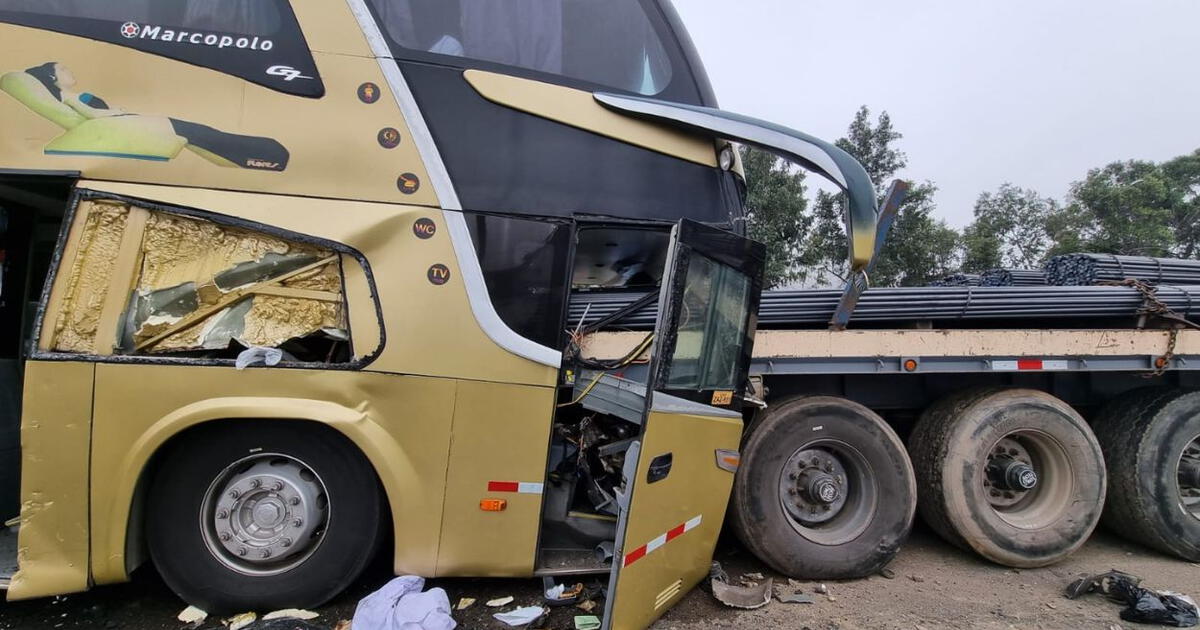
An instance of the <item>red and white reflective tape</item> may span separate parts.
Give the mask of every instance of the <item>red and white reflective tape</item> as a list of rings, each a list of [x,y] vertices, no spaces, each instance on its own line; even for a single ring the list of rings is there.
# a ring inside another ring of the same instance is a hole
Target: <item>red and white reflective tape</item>
[[[502,492],[528,494],[543,494],[543,483],[522,482],[510,481],[488,481],[488,492]]]
[[[624,556],[623,562],[623,566],[627,567],[669,542],[700,525],[703,515],[699,515],[673,528],[667,532],[657,537],[646,544],[631,551]]]
[[[1064,360],[1020,359],[1019,360],[1003,361],[991,361],[992,370],[999,371],[1035,371],[1058,370],[1069,370],[1068,361]]]

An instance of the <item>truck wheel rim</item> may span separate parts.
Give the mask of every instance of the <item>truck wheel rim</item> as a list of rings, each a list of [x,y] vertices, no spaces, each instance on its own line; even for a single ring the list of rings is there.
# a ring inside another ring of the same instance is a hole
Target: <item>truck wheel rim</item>
[[[1000,519],[1019,529],[1040,529],[1053,524],[1070,505],[1074,487],[1073,465],[1065,448],[1055,439],[1042,431],[1022,430],[1007,434],[993,444],[984,457],[983,466],[982,492],[988,506]]]
[[[200,523],[205,545],[214,558],[236,572],[253,576],[268,576],[285,572],[301,564],[313,554],[322,542],[331,511],[325,485],[318,475],[302,461],[286,454],[260,453],[239,460],[224,469],[210,484],[200,509]]]
[[[780,504],[792,527],[804,538],[821,545],[840,545],[855,539],[869,526],[877,507],[878,487],[872,470],[865,456],[849,444],[836,440],[825,439],[808,443],[795,451],[787,460],[780,473],[779,488]]]
[[[1200,436],[1196,436],[1184,448],[1179,459],[1177,471],[1179,498],[1180,504],[1183,510],[1195,518],[1200,519]]]

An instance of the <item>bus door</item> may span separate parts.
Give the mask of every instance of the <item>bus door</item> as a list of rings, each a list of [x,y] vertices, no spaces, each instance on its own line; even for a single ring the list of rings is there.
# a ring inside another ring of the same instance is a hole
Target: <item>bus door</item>
[[[647,627],[709,573],[713,551],[723,522],[737,464],[742,425],[741,406],[750,360],[765,257],[763,245],[730,233],[684,219],[673,229],[667,271],[662,283],[655,337],[640,434],[625,458],[623,492],[619,492],[618,528],[603,627],[621,630]]]

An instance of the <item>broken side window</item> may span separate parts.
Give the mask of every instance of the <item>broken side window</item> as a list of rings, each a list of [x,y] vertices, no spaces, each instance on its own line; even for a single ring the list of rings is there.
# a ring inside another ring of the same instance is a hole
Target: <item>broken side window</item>
[[[77,228],[62,269],[68,272],[56,310],[52,296],[51,312],[56,312],[49,349],[64,352],[145,356],[232,359],[249,348],[279,349],[285,362],[342,363],[353,360],[342,265],[352,265],[352,282],[365,278],[355,259],[331,249],[195,217],[143,209],[123,203],[101,200],[81,202]],[[363,343],[367,352],[375,350],[371,343]]]

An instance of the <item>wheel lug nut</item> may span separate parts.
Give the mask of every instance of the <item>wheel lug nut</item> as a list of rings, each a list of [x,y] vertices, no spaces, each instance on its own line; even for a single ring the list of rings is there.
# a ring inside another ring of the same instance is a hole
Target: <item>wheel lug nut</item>
[[[288,502],[291,506],[296,506],[300,504],[300,500],[299,497],[291,497]]]
[[[832,463],[828,462],[826,462],[824,466],[824,470],[828,473],[832,473],[833,471],[833,467]]]
[[[228,532],[222,532],[219,536],[221,541],[229,541],[231,538],[231,534]]]
[[[819,467],[820,465],[820,459],[816,457],[813,457],[811,461],[811,465],[814,467]]]
[[[262,484],[262,483],[259,479],[255,479],[250,482],[250,484],[251,488],[255,489],[259,488]]]
[[[239,547],[238,551],[237,552],[239,556],[243,556],[247,555],[248,551],[246,547],[242,546],[244,547]]]
[[[260,554],[260,557],[264,559],[268,558],[272,555],[269,549],[263,549]]]
[[[789,488],[788,490],[788,494],[793,496],[797,494],[797,493],[796,489],[792,488]]]
[[[226,519],[230,516],[228,510],[224,509],[220,509],[217,513],[217,519]]]
[[[295,518],[292,522],[293,527],[300,528],[303,524],[303,520],[300,518]]]
[[[292,539],[286,537],[281,540],[281,542],[282,546],[286,548],[291,546],[293,543]]]
[[[234,489],[230,490],[229,495],[231,498],[236,499],[240,497],[241,495],[240,491],[238,489],[234,488]]]
[[[284,486],[281,481],[275,481],[272,485],[272,490],[276,491],[277,492],[283,490]]]
[[[789,474],[789,479],[791,480],[795,480],[798,478],[798,474],[794,472],[790,473]]]

